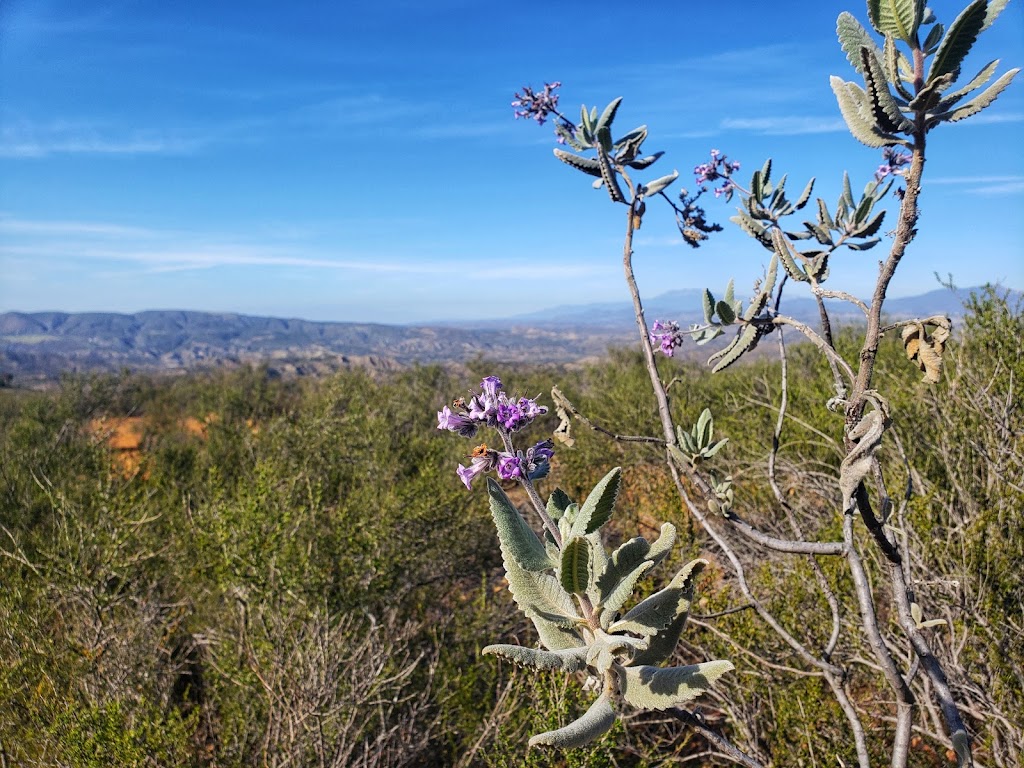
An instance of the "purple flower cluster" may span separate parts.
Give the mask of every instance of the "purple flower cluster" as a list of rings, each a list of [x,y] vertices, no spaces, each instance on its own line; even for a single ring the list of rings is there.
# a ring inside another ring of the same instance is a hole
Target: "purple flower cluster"
[[[685,338],[677,322],[670,321],[661,322],[656,320],[653,324],[649,333],[650,338],[652,343],[659,344],[661,350],[666,356],[671,357],[674,355],[674,349],[682,345]]]
[[[710,154],[710,162],[698,164],[694,170],[697,185],[702,185],[722,179],[722,185],[713,189],[716,198],[724,194],[729,198],[736,187],[730,178],[733,172],[739,170],[740,162],[729,162],[726,156],[717,149],[711,149]]]
[[[475,436],[481,425],[497,429],[506,445],[511,446],[508,436],[530,424],[536,417],[547,412],[547,408],[539,405],[535,399],[522,397],[515,399],[504,392],[500,379],[490,376],[482,380],[480,393],[472,396],[468,402],[460,398],[453,403],[454,409],[447,406],[437,413],[438,429],[455,432],[467,438]],[[544,477],[549,468],[549,461],[553,455],[553,442],[544,439],[525,451],[498,451],[481,444],[472,451],[468,467],[460,464],[456,472],[467,488],[471,489],[473,480],[481,473],[494,470],[500,478],[506,480]]]
[[[514,93],[515,99],[510,105],[515,109],[515,118],[535,119],[540,126],[544,124],[549,114],[558,114],[557,108],[559,96],[554,90],[561,86],[561,82],[557,81],[550,83],[546,83],[542,92],[538,93],[528,86],[524,86],[521,93]]]
[[[883,158],[884,162],[880,165],[875,173],[875,177],[876,181],[880,182],[890,175],[895,175],[902,176],[906,174],[903,168],[911,162],[911,154],[904,153],[895,147],[886,147],[883,151]]]

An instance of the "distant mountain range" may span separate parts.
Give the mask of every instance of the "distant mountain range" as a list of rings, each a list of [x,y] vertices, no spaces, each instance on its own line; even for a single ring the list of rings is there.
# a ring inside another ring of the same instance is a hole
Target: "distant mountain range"
[[[622,302],[559,307],[482,324],[438,323],[427,327],[310,321],[188,311],[150,311],[131,314],[42,312],[0,314],[0,376],[20,386],[51,380],[68,371],[114,371],[122,369],[171,372],[264,363],[283,375],[317,374],[352,366],[391,368],[414,363],[463,362],[479,357],[510,362],[573,362],[604,355],[609,347],[635,344],[636,327],[630,304]],[[955,317],[963,315],[963,302],[975,288],[955,291],[937,290],[918,296],[886,301],[887,316],[894,319],[943,313]],[[700,290],[667,292],[646,302],[645,314],[648,319],[674,319],[682,324],[702,321]],[[786,313],[814,323],[819,313],[812,298],[787,300]],[[829,303],[837,322],[855,322],[863,318],[850,304]],[[692,348],[703,358],[707,348]]]
[[[504,321],[545,328],[570,326],[583,328],[634,329],[635,323],[632,306],[625,302],[608,302],[584,305],[565,305],[537,312],[519,315]],[[910,297],[886,299],[885,316],[897,319],[944,314],[954,319],[963,316],[965,300],[980,287],[954,290],[940,289]],[[703,289],[673,290],[644,301],[645,315],[650,322],[656,319],[674,320],[682,325],[703,322],[702,305]],[[816,322],[820,314],[814,298],[787,296],[784,300],[784,313],[802,321]],[[825,300],[832,320],[840,322],[863,322],[863,314],[851,304],[836,300]],[[737,293],[737,298],[747,298],[741,293]]]

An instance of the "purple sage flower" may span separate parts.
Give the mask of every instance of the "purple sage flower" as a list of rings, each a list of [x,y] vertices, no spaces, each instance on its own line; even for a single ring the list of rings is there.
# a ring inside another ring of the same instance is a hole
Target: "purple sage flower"
[[[472,482],[479,474],[490,471],[496,467],[501,454],[488,448],[484,443],[474,449],[471,455],[471,461],[469,467],[459,464],[456,473],[469,490],[472,490]]]
[[[505,429],[511,432],[518,430],[525,422],[524,414],[516,404],[503,399],[499,404],[497,408],[497,420]]]
[[[714,190],[715,197],[720,197],[725,194],[727,201],[731,197],[737,186],[730,180],[731,174],[740,169],[740,163],[728,161],[727,156],[718,149],[711,149],[710,154],[711,162],[701,163],[694,167],[695,182],[704,189],[703,185],[724,178],[722,185]]]
[[[438,428],[455,432],[465,437],[473,437],[476,433],[478,428],[473,419],[468,416],[453,411],[446,405],[442,410],[438,412]]]
[[[523,459],[517,456],[513,456],[505,454],[499,456],[497,467],[497,473],[500,478],[505,480],[514,479],[520,479],[524,478]]]
[[[494,414],[494,409],[486,406],[479,396],[473,396],[470,400],[468,406],[468,414],[470,418],[477,421],[488,422]]]
[[[515,100],[511,102],[515,118],[533,119],[540,125],[544,124],[549,114],[559,115],[557,108],[559,97],[555,90],[561,86],[559,80],[551,83],[546,83],[542,92],[535,92],[530,86],[524,86],[521,93],[514,93]]]
[[[473,395],[468,402],[460,397],[437,413],[438,428],[456,432],[467,437],[475,435],[481,425],[497,428],[503,442],[508,442],[508,435],[523,428],[548,410],[533,398],[513,398],[503,390],[501,379],[489,375],[481,381],[479,393]],[[470,490],[473,480],[481,473],[496,470],[500,479],[521,479],[542,477],[547,473],[549,461],[553,454],[551,441],[541,441],[529,449],[525,454],[521,451],[510,453],[489,449],[486,445],[479,445],[472,452],[468,465],[459,464],[456,474]]]
[[[674,353],[674,349],[682,345],[684,341],[684,336],[677,322],[671,321],[664,322],[656,320],[651,327],[649,334],[650,339],[653,344],[658,344],[662,353],[669,357],[673,357]]]
[[[879,166],[875,173],[876,181],[880,182],[890,175],[896,175],[903,176],[906,172],[903,168],[911,162],[912,156],[908,153],[901,152],[897,147],[886,147],[883,151],[883,158],[884,162]]]
[[[490,462],[486,459],[475,459],[471,461],[469,468],[459,463],[456,473],[465,485],[468,490],[472,490],[472,481],[480,474],[488,470]]]
[[[487,376],[481,382],[481,389],[483,390],[485,398],[488,402],[496,403],[498,395],[502,388],[502,382],[498,377],[492,376]]]
[[[529,466],[529,470],[532,472],[536,469],[538,465],[548,462],[554,455],[553,444],[551,440],[546,439],[538,442],[526,451],[525,458]]]
[[[524,397],[519,399],[518,406],[526,418],[531,421],[537,417],[547,412],[548,408],[538,405],[535,399],[527,398]]]

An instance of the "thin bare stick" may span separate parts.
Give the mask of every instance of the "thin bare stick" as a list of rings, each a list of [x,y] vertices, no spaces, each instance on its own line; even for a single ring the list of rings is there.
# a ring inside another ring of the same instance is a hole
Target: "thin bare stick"
[[[703,718],[694,713],[679,708],[667,709],[667,713],[695,729],[711,744],[723,754],[739,764],[755,768],[765,768],[764,764],[753,757],[741,751],[705,723]]]

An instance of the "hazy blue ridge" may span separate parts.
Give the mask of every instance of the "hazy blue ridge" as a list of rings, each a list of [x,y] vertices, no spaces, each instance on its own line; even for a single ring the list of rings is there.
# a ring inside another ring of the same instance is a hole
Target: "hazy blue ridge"
[[[569,363],[604,355],[609,347],[634,345],[636,328],[631,305],[625,301],[563,306],[483,323],[440,322],[428,325],[390,325],[366,323],[331,322],[177,310],[157,310],[128,314],[107,313],[11,312],[0,314],[0,374],[20,380],[51,380],[66,371],[115,371],[125,368],[153,371],[178,371],[266,362],[283,372],[301,375],[327,372],[352,365],[383,367],[421,363],[461,363],[477,358],[508,362]],[[963,303],[975,289],[941,290],[886,301],[886,318],[895,319],[945,314],[957,319],[964,314]],[[674,320],[683,325],[702,322],[700,290],[683,290],[655,296],[644,305],[647,320]],[[788,299],[782,307],[787,314],[816,325],[819,311],[812,297]],[[849,303],[830,301],[828,305],[834,323],[862,322],[862,313]],[[687,345],[679,354],[702,359],[708,350]],[[1020,292],[1010,291],[1012,300],[1020,300]]]

